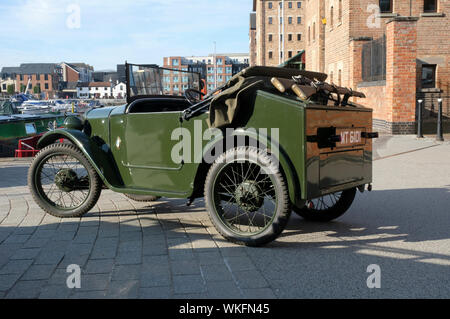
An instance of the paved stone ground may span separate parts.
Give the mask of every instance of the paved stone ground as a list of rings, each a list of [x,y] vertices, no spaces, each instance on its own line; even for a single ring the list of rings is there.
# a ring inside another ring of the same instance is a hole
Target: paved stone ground
[[[418,141],[413,136],[397,137],[380,137],[374,155],[374,190],[370,193],[358,194],[353,206],[343,217],[332,223],[320,224],[307,222],[293,214],[286,230],[278,240],[263,248],[247,248],[228,243],[220,237],[209,221],[201,200],[187,208],[183,200],[163,200],[152,203],[138,203],[110,191],[103,191],[100,200],[94,210],[82,218],[60,219],[46,214],[33,202],[26,186],[26,172],[30,161],[0,160],[0,298],[407,298],[450,298],[450,143],[436,144],[430,139]],[[78,264],[82,269],[80,289],[67,289],[67,265]],[[367,289],[367,265],[376,264],[381,267],[381,289]]]

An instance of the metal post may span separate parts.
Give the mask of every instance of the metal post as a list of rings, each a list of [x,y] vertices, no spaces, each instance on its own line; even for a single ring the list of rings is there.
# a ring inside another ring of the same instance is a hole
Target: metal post
[[[437,134],[436,140],[439,141],[444,141],[443,134],[442,115],[442,98],[439,98],[438,101],[438,109]]]
[[[424,137],[422,131],[423,120],[422,119],[422,106],[423,100],[418,100],[418,125],[417,138],[422,138]]]

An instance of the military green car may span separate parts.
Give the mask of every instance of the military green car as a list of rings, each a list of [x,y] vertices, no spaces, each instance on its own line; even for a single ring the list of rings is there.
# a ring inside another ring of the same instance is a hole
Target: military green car
[[[161,197],[186,199],[189,206],[196,198],[203,198],[212,223],[225,238],[236,243],[252,246],[263,245],[277,238],[286,226],[292,210],[307,220],[318,221],[330,221],[342,215],[352,204],[357,189],[363,192],[372,181],[372,139],[378,135],[372,132],[372,110],[350,101],[363,94],[324,82],[327,76],[321,73],[271,67],[250,67],[237,74],[223,86],[206,96],[202,91],[200,75],[191,72],[158,68],[152,66],[127,64],[127,105],[95,109],[87,112],[83,119],[71,118],[67,120],[63,129],[56,129],[44,135],[37,144],[40,149],[29,170],[28,179],[30,191],[39,206],[50,214],[60,217],[78,217],[88,212],[96,203],[103,188],[107,188],[136,200],[153,201]]]

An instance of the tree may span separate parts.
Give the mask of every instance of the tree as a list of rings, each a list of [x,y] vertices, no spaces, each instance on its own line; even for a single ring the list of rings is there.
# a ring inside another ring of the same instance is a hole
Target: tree
[[[41,90],[40,85],[38,85],[33,88],[33,92],[36,94],[40,94],[41,92]]]
[[[9,95],[13,95],[15,92],[15,85],[13,84],[11,84],[7,86],[7,92]]]

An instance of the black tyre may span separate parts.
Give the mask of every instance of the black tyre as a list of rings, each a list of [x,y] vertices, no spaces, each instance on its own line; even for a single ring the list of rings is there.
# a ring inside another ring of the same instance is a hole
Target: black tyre
[[[155,201],[161,198],[162,197],[157,196],[147,195],[143,195],[127,194],[123,194],[127,197],[135,201],[140,202],[150,202]]]
[[[284,229],[289,219],[291,211],[290,204],[286,182],[275,160],[264,151],[251,147],[238,147],[220,155],[212,165],[208,173],[205,184],[205,202],[211,221],[222,236],[234,243],[250,246],[260,246],[268,243],[277,238]]]
[[[294,212],[295,212],[302,217],[307,220],[319,222],[327,222],[335,219],[343,215],[350,207],[355,197],[356,192],[356,188],[352,188],[339,192],[325,195],[307,202],[307,203],[303,208],[293,207]]]
[[[58,217],[78,217],[88,212],[97,202],[101,192],[102,186],[102,181],[93,167],[80,150],[72,144],[61,143],[57,143],[46,147],[39,152],[34,159],[28,171],[28,185],[31,193],[35,201],[43,210],[52,215]]]

